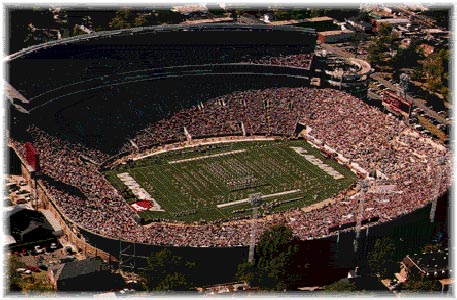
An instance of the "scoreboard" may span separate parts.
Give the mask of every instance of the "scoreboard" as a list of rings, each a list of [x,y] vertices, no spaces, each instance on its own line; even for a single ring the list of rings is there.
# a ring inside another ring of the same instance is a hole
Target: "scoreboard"
[[[406,98],[396,94],[395,92],[387,90],[383,93],[382,100],[382,105],[390,111],[394,113],[399,114],[403,116],[408,119],[410,115],[411,108],[411,104]]]

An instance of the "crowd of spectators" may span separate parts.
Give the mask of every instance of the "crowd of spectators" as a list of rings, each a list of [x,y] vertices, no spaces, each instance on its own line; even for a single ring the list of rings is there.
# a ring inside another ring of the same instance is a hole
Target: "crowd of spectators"
[[[133,143],[143,147],[185,139],[184,126],[194,141],[200,137],[224,135],[277,135],[288,137],[294,134],[296,122],[305,123],[308,134],[321,141],[345,157],[348,161],[356,163],[366,170],[377,170],[387,177],[381,180],[367,180],[369,187],[382,184],[395,185],[395,191],[380,194],[371,189],[362,189],[357,185],[334,196],[328,204],[309,211],[299,208],[276,214],[271,217],[261,216],[257,221],[257,237],[273,224],[284,223],[292,228],[295,235],[302,239],[317,238],[337,233],[328,230],[332,227],[365,219],[379,217],[378,222],[384,222],[408,213],[427,204],[437,196],[443,194],[451,184],[449,150],[425,137],[391,115],[387,115],[351,95],[332,89],[278,88],[237,92],[204,102],[150,125],[132,139]],[[28,129],[40,154],[42,173],[47,176],[40,180],[52,197],[54,202],[66,216],[81,227],[111,238],[161,245],[190,246],[225,246],[249,245],[252,222],[248,219],[214,221],[203,224],[187,224],[180,222],[154,222],[144,226],[135,221],[139,218],[118,192],[98,170],[98,166],[81,158],[81,154],[99,163],[108,157],[103,153],[58,139],[33,126]],[[121,150],[134,153],[139,149],[128,141]],[[23,156],[24,144],[11,141]],[[363,207],[359,216],[358,200],[363,199]],[[64,188],[71,185],[75,190]]]
[[[249,63],[258,64],[272,65],[289,66],[309,69],[311,65],[313,56],[309,54],[302,54],[290,55],[274,57],[264,57],[257,59],[253,59],[249,60]]]

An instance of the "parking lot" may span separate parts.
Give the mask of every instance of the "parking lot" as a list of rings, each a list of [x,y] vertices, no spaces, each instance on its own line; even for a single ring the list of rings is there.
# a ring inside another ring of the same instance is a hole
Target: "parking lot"
[[[28,203],[33,204],[33,196],[31,193],[30,188],[23,177],[15,175],[8,176],[6,185],[8,190],[8,197],[12,204],[26,204]]]
[[[75,248],[68,245],[62,245],[61,241],[65,243],[64,239],[55,244],[56,249],[52,249],[50,245],[43,245],[35,247],[34,246],[34,250],[28,249],[21,249],[18,251],[14,251],[13,254],[17,257],[19,261],[25,264],[25,268],[37,273],[45,271],[50,267],[56,265],[66,262],[84,259],[85,257],[79,253],[75,253]]]

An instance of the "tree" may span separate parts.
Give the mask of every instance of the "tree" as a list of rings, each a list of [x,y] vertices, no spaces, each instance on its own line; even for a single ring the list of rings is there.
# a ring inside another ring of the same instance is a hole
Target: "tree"
[[[134,27],[146,27],[150,25],[150,23],[146,15],[140,15],[136,17],[133,22]]]
[[[402,288],[404,290],[406,290],[414,292],[435,291],[441,291],[442,287],[441,283],[438,281],[430,280],[425,278],[421,278],[417,272],[412,272],[408,274],[408,278],[407,281],[403,283]]]
[[[437,252],[443,248],[441,244],[426,244],[421,250],[422,253],[435,252]]]
[[[235,277],[237,281],[254,282],[255,274],[255,268],[254,264],[248,262],[244,262],[238,265],[238,270],[235,276]]]
[[[119,29],[128,29],[132,27],[131,25],[133,20],[132,19],[132,15],[131,11],[127,9],[123,9],[116,12],[115,17],[112,19],[111,23],[111,27],[116,30]]]
[[[345,291],[346,292],[352,292],[357,290],[357,287],[355,283],[351,281],[347,280],[340,280],[338,281],[326,286],[324,286],[324,291],[339,292]]]
[[[26,265],[18,260],[15,256],[11,256],[9,260],[8,276],[9,282],[9,290],[13,292],[21,291],[21,285],[22,279],[20,275],[16,270],[18,268],[25,268]]]
[[[372,41],[369,45],[367,50],[368,54],[368,61],[373,65],[380,65],[383,61],[384,56],[383,55],[386,50],[387,50],[382,43],[380,43],[377,41]]]
[[[357,18],[361,21],[370,22],[370,19],[369,12],[365,11],[361,11],[363,12],[360,12]]]
[[[440,93],[447,94],[448,90],[448,83],[449,75],[448,77],[449,61],[449,52],[443,49],[432,54],[425,60],[424,65],[424,71],[426,76],[426,80],[428,87],[432,90]]]
[[[381,278],[385,278],[393,269],[394,271],[396,267],[396,263],[393,258],[395,253],[396,249],[395,245],[392,239],[388,237],[383,237],[385,238],[378,239],[375,244],[373,250],[369,252],[367,257],[368,263],[371,268],[373,272],[380,274]]]
[[[303,272],[308,266],[301,254],[299,257],[299,251],[298,240],[294,237],[291,229],[283,225],[275,225],[263,233],[256,248],[255,264],[243,263],[238,266],[238,271],[236,275],[237,280],[251,281],[251,285],[257,285],[266,290],[284,290],[290,282],[296,280],[305,273]]]
[[[381,23],[378,29],[377,36],[373,37],[370,44],[368,48],[368,59],[370,63],[374,65],[378,65],[384,62],[384,53],[388,52],[392,50],[398,50],[399,46],[397,41],[398,35],[392,32],[392,28],[389,24]]]
[[[195,265],[193,262],[183,261],[182,257],[171,254],[173,253],[168,249],[164,249],[152,254],[147,260],[146,270],[142,275],[146,282],[146,287],[148,290],[173,291],[185,291],[190,289],[191,285],[187,276]]]
[[[404,49],[402,48],[398,48],[396,56],[392,57],[391,64],[393,71],[393,79],[399,81],[400,72],[402,68],[414,68],[418,66],[418,61],[423,58],[422,51],[419,47],[417,40],[413,39],[408,47]]]
[[[182,273],[176,272],[174,272],[170,274],[166,274],[164,280],[160,281],[155,290],[164,291],[185,291],[189,289],[189,285],[187,281],[186,276]]]
[[[73,29],[72,36],[76,36],[86,34],[88,34],[80,28],[80,25],[76,24],[75,25]]]
[[[416,81],[420,81],[424,79],[425,75],[424,71],[423,70],[422,65],[421,65],[413,68],[412,76],[411,79]]]
[[[314,18],[312,17],[318,17],[325,16],[327,12],[327,10],[325,9],[311,9],[310,16],[310,17]]]
[[[23,277],[15,270],[18,268],[25,268],[26,266],[23,262],[19,261],[16,257],[10,255],[9,261],[8,276],[9,292],[17,292],[21,291],[24,292],[32,292],[35,294],[41,294],[53,291],[53,288],[47,278],[41,279],[35,278],[34,274],[30,275],[27,277]]]

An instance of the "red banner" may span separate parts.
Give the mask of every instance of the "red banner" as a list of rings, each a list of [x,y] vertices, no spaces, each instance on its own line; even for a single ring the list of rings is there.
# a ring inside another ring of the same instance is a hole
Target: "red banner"
[[[38,152],[33,146],[30,142],[27,142],[25,146],[26,146],[26,160],[28,164],[33,170],[34,171],[39,171],[39,154]]]

